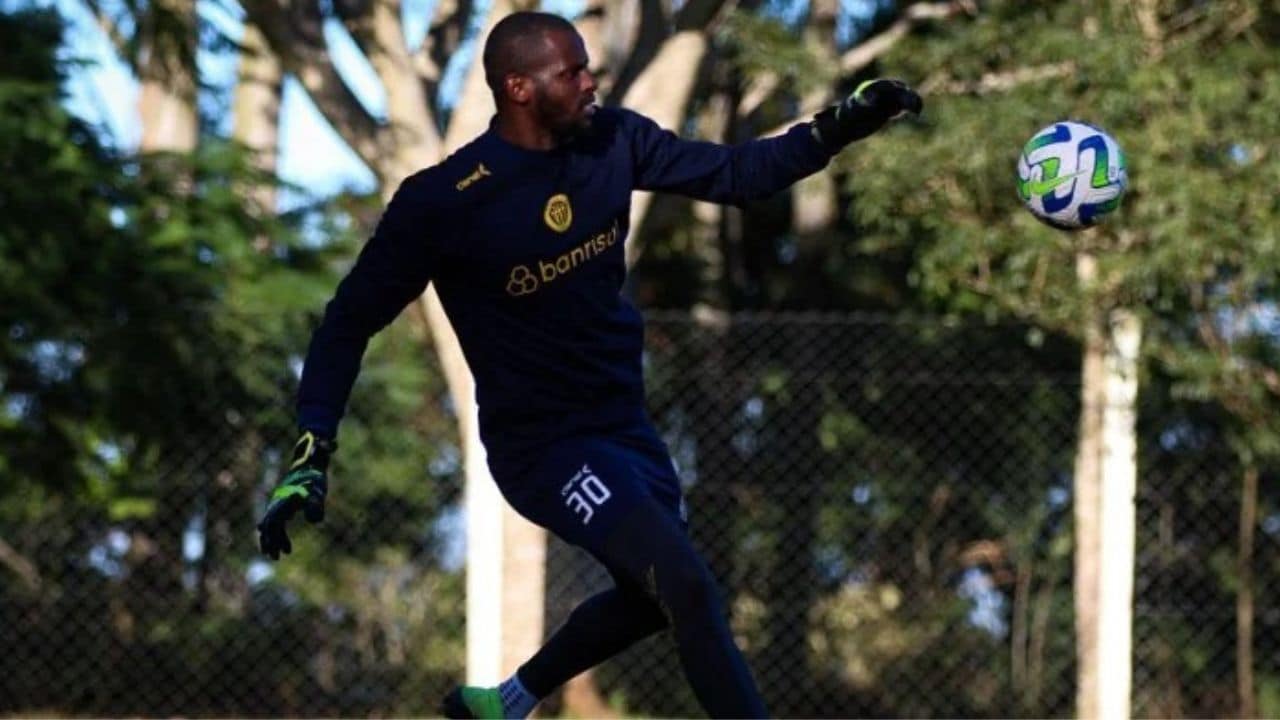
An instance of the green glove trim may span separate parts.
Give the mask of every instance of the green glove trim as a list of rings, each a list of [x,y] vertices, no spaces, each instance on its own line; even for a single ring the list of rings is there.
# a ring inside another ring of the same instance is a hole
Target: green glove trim
[[[290,485],[282,485],[274,490],[271,497],[272,502],[284,500],[296,496],[300,496],[305,499],[311,493],[306,486],[289,484]]]
[[[868,87],[878,81],[878,79],[869,79],[871,80],[866,80],[857,86],[853,93],[854,99],[860,104],[865,104],[862,92]]]
[[[297,468],[304,463],[310,460],[315,451],[316,445],[316,436],[311,432],[306,430],[299,438],[295,444],[294,451],[294,459],[290,466],[291,470]]]

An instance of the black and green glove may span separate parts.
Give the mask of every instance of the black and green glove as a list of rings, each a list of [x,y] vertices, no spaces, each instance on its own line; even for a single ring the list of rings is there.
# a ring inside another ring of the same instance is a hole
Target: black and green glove
[[[868,136],[880,129],[892,119],[905,113],[920,114],[923,108],[923,101],[917,93],[901,81],[888,79],[877,79],[863,82],[843,101],[816,114],[811,125],[814,136],[828,151],[834,154],[850,143]]]
[[[292,545],[287,533],[287,523],[300,508],[308,521],[313,524],[323,521],[325,512],[324,503],[327,490],[327,469],[330,456],[337,446],[333,440],[320,437],[306,430],[295,443],[291,465],[280,483],[273,491],[262,519],[257,525],[261,552],[274,560],[292,551]]]

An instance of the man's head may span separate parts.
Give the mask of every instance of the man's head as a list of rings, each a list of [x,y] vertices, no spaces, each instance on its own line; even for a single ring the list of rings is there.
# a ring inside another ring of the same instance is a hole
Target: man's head
[[[487,83],[493,92],[499,115],[537,126],[559,136],[572,135],[589,127],[595,101],[596,82],[588,68],[588,59],[582,39],[570,22],[556,15],[539,12],[517,12],[503,18],[492,29],[484,47],[483,60]]]

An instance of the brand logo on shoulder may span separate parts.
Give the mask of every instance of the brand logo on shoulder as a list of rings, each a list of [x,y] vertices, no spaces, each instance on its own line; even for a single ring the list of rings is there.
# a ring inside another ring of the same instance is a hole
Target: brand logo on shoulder
[[[543,214],[544,222],[554,231],[563,233],[570,227],[573,218],[572,209],[567,195],[562,193],[554,195],[547,201]]]
[[[455,186],[458,191],[463,191],[481,179],[492,175],[489,170],[483,163],[479,163],[473,172],[464,178],[457,182]]]

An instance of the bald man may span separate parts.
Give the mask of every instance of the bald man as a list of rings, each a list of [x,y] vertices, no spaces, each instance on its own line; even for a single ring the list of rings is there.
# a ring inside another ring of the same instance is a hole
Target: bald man
[[[259,527],[261,550],[275,560],[292,549],[285,526],[300,509],[311,522],[323,520],[329,456],[336,450],[335,436],[367,342],[433,281],[474,376],[481,434],[493,476],[507,501],[524,516],[591,554],[608,569],[616,585],[582,603],[539,651],[497,688],[459,687],[446,696],[441,709],[448,717],[522,718],[565,681],[658,631],[669,629],[694,694],[710,717],[763,718],[768,712],[728,626],[716,583],[689,539],[681,488],[667,449],[646,415],[641,365],[642,317],[621,293],[631,191],[638,189],[670,192],[717,203],[742,203],[768,196],[823,168],[843,146],[871,134],[903,112],[920,113],[920,97],[897,80],[869,81],[847,99],[777,137],[730,146],[684,140],[625,108],[600,108],[583,41],[570,23],[555,15],[522,11],[500,20],[487,39],[482,59],[497,111],[487,131],[442,162],[404,180],[350,273],[341,281],[310,344],[297,399],[301,434],[288,472],[273,494]]]

